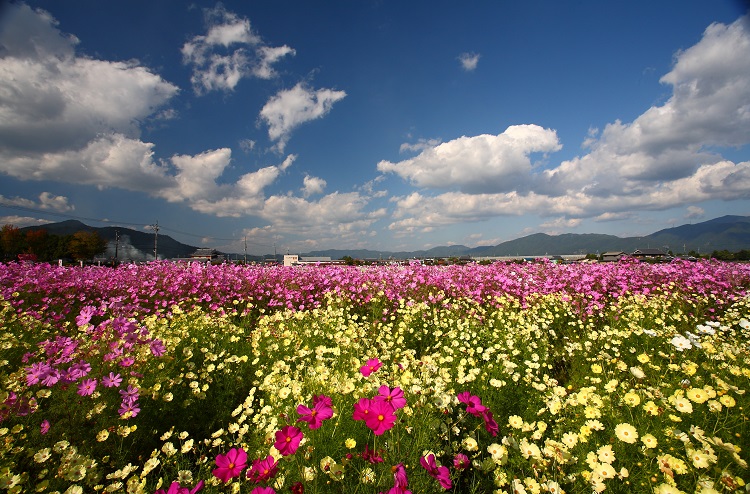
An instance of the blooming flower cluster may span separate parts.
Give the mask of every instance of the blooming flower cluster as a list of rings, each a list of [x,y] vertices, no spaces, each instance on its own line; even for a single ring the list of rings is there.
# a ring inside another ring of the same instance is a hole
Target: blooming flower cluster
[[[544,493],[577,492],[737,492],[746,489],[750,363],[750,267],[741,264],[681,263],[658,265],[634,263],[586,266],[541,264],[451,267],[319,268],[294,269],[157,263],[119,268],[62,268],[40,265],[0,265],[0,311],[6,331],[0,335],[0,488],[13,492],[117,492],[179,494],[202,492],[300,493],[343,492],[443,492]]]

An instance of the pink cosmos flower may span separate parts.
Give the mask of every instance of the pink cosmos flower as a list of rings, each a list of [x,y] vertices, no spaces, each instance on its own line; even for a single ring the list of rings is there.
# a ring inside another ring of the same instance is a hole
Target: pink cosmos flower
[[[354,411],[352,416],[353,420],[361,420],[365,421],[369,415],[369,411],[372,401],[367,398],[361,398],[358,402],[354,404]]]
[[[78,387],[77,393],[81,396],[87,396],[92,395],[97,385],[97,379],[86,379],[80,383]]]
[[[173,482],[167,490],[161,489],[155,491],[155,494],[194,494],[201,490],[205,483],[202,479],[192,490],[187,487],[182,487],[177,481]]]
[[[483,404],[482,406],[481,400],[478,396],[472,395],[468,391],[457,394],[458,401],[467,405],[466,412],[479,417],[487,409]]]
[[[481,415],[484,420],[486,430],[493,436],[497,436],[499,431],[499,427],[497,423],[493,418],[493,414],[489,409],[485,409]]]
[[[388,494],[411,494],[411,491],[407,490],[408,485],[408,481],[405,468],[403,464],[399,462],[399,464],[391,468],[394,476],[394,485],[388,492]]]
[[[407,403],[402,390],[398,387],[394,387],[392,391],[387,385],[384,385],[379,388],[379,394],[372,398],[375,401],[384,401],[390,403],[395,410],[400,409],[405,407]]]
[[[376,358],[372,358],[367,361],[365,365],[361,366],[360,369],[361,374],[365,377],[369,377],[372,373],[378,371],[382,367],[382,363]]]
[[[150,344],[150,349],[153,356],[160,357],[166,353],[166,348],[162,341],[158,339],[154,339]]]
[[[241,448],[232,448],[224,455],[220,454],[216,457],[215,462],[218,468],[214,469],[212,472],[213,475],[225,483],[231,479],[239,476],[241,472],[247,465],[247,453]]]
[[[297,413],[302,416],[297,421],[307,421],[310,429],[317,429],[322,425],[323,421],[332,417],[333,415],[333,410],[331,406],[331,399],[324,395],[322,395],[313,397],[313,409],[309,408],[301,404],[297,408]]]
[[[382,401],[372,401],[365,422],[367,426],[371,429],[375,435],[381,435],[386,431],[391,429],[397,420],[393,407],[388,402]]]
[[[247,478],[256,483],[264,482],[274,477],[278,471],[277,461],[270,455],[263,460],[259,459],[254,460],[252,466],[247,472]]]
[[[276,441],[274,445],[279,452],[284,456],[292,455],[296,452],[303,437],[303,434],[300,429],[292,426],[286,426],[275,432]]]
[[[40,427],[40,432],[42,435],[47,434],[50,428],[50,422],[46,419],[41,422]]]
[[[463,470],[469,467],[470,463],[469,459],[466,455],[462,453],[458,453],[454,458],[453,463],[455,469],[459,470]]]
[[[120,374],[116,374],[111,371],[108,376],[102,377],[102,385],[105,387],[118,387],[122,382],[122,378]]]
[[[276,494],[276,492],[273,488],[269,487],[257,487],[252,490],[250,494]]]
[[[384,461],[380,453],[382,453],[382,450],[377,451],[369,449],[369,444],[365,444],[365,450],[360,454],[361,458],[368,462],[372,464],[381,463]]]
[[[450,478],[450,473],[448,468],[444,466],[437,466],[434,453],[420,459],[420,463],[424,469],[428,472],[428,474],[437,480],[445,490],[452,488],[452,482]]]

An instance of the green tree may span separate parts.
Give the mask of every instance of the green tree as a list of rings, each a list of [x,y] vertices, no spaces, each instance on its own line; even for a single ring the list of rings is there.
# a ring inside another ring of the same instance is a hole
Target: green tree
[[[91,231],[79,231],[72,235],[68,244],[68,250],[71,256],[78,261],[91,259],[97,254],[101,253],[105,250],[107,243],[97,232]]]
[[[10,224],[5,224],[0,231],[0,248],[2,251],[2,258],[6,260],[16,259],[18,255],[23,252],[25,241],[24,236],[20,229]]]

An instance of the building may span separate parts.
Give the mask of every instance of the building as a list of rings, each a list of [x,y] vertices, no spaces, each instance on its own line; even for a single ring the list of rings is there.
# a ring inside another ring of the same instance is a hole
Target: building
[[[190,261],[209,262],[219,262],[224,260],[225,256],[216,250],[211,248],[198,248],[194,253],[190,255]]]
[[[314,265],[333,265],[344,264],[344,260],[332,260],[331,257],[302,257],[302,256],[286,254],[284,257],[284,266]]]
[[[626,253],[621,251],[612,251],[610,252],[606,252],[601,255],[601,260],[604,262],[608,262],[619,261],[622,257],[626,256]]]
[[[659,249],[645,248],[647,249],[638,249],[634,251],[631,255],[636,258],[640,259],[649,258],[657,259],[661,259],[667,256],[667,253]]]

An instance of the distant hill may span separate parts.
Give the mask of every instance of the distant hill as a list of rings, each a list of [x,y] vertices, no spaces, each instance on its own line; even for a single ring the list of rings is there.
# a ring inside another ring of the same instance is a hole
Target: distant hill
[[[649,235],[640,237],[623,237],[601,234],[571,234],[551,235],[540,233],[530,235],[496,245],[471,248],[463,245],[439,246],[428,250],[404,251],[344,250],[340,249],[320,250],[299,254],[305,256],[338,259],[348,256],[358,259],[393,259],[458,257],[468,255],[474,257],[527,256],[581,254],[612,251],[622,251],[628,253],[640,248],[667,248],[677,254],[692,251],[703,253],[725,250],[736,252],[740,250],[750,250],[750,217],[729,215],[699,223],[683,225],[658,231]],[[115,234],[119,231],[120,238],[118,258],[123,259],[144,260],[153,259],[154,234],[121,227],[92,227],[74,219],[40,226],[26,227],[20,230],[47,230],[50,234],[69,235],[81,230],[96,231],[108,242],[107,256],[114,256]],[[198,247],[181,243],[166,235],[158,234],[158,252],[160,258],[189,257]],[[253,256],[254,260],[261,259]]]
[[[677,254],[692,251],[703,253],[725,250],[733,252],[745,249],[750,250],[750,216],[725,216],[695,224],[689,224],[662,230],[646,236],[638,237],[623,237],[601,234],[572,234],[550,235],[542,233],[533,234],[493,246],[471,248],[461,245],[435,247],[431,249],[408,252],[375,251],[365,250],[324,250],[301,254],[303,256],[323,256],[339,259],[345,256],[361,259],[380,257],[386,259],[390,257],[398,259],[411,258],[448,257],[459,257],[465,255],[476,257],[529,256],[601,253],[612,251],[632,252],[637,249],[646,248],[667,248]]]
[[[22,231],[35,230],[45,230],[50,234],[64,236],[73,234],[79,231],[95,231],[108,242],[106,257],[114,257],[116,238],[119,231],[118,259],[125,260],[153,260],[154,242],[154,234],[123,227],[92,227],[76,220],[68,220],[62,222],[52,223],[44,225],[20,228]],[[173,239],[169,235],[158,234],[158,240],[157,251],[160,259],[168,259],[182,257],[187,257],[196,251],[197,247],[184,244]]]

